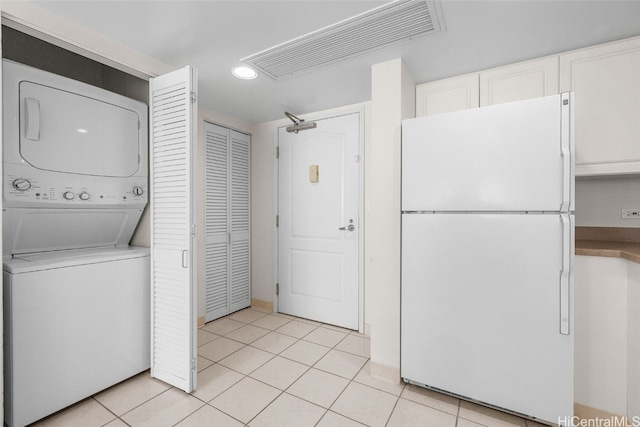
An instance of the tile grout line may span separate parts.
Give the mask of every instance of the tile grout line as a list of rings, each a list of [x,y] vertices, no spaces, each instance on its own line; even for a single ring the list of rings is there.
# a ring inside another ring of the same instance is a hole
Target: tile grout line
[[[328,374],[335,375],[335,374],[315,367],[315,365],[325,357],[332,349],[347,354],[352,354],[352,353],[339,350],[335,348],[351,334],[329,328],[324,328],[324,329],[338,333],[345,334],[332,347],[328,347],[322,344],[304,339],[314,332],[322,328],[324,324],[315,325],[307,322],[299,322],[316,327],[300,337],[291,336],[277,331],[279,329],[298,319],[299,318],[294,318],[274,330],[269,330],[269,332],[263,336],[267,335],[272,332],[287,336],[295,339],[295,341],[275,355],[269,352],[266,352],[274,356],[247,374],[240,372],[239,373],[244,376],[243,379],[248,377],[252,379],[260,382],[268,386],[278,389],[280,393],[259,412],[245,425],[249,424],[268,408],[279,398],[285,393],[294,398],[299,399],[322,409],[324,412],[318,421],[318,423],[324,418],[329,411],[331,407],[358,374],[364,367],[369,359],[368,357],[363,365],[349,381],[349,382],[337,397],[333,401],[329,407],[325,408],[315,403],[291,394],[286,391],[303,376],[312,369],[317,369],[322,372],[327,372]],[[301,363],[299,362],[280,355],[285,351],[300,341],[304,341],[324,347],[329,350],[312,365],[302,364],[308,368],[297,378],[283,390],[277,388],[272,385],[250,376],[252,374],[278,356],[296,363]],[[262,351],[266,351],[252,346],[251,344],[263,337],[260,337],[248,343],[239,342],[244,346],[224,358],[228,357],[246,347],[255,348]],[[226,336],[242,328],[240,327],[223,336],[230,340],[234,340]],[[230,389],[234,385],[232,385],[224,391],[218,394],[218,396]],[[239,372],[221,364],[220,365],[236,372]],[[260,328],[262,328],[251,323],[247,323],[246,325],[251,325]],[[214,364],[218,364],[220,363],[215,361]],[[220,410],[214,406],[210,405],[216,409]],[[260,320],[261,319],[257,319],[253,322]],[[341,377],[339,374],[335,376]],[[361,357],[363,356],[355,355]],[[233,341],[240,342],[235,340]]]

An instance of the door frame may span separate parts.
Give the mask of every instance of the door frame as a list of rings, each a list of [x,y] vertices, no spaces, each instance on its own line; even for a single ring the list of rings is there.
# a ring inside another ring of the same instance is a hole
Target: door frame
[[[303,120],[313,121],[329,119],[358,113],[359,138],[358,143],[359,156],[358,167],[358,222],[360,226],[358,240],[358,331],[364,334],[364,237],[365,233],[364,200],[365,157],[364,153],[365,145],[365,105],[339,108],[332,110],[302,115]],[[273,227],[272,231],[273,239],[273,279],[272,292],[274,313],[279,311],[278,303],[279,299],[277,288],[279,281],[279,231],[276,218],[279,214],[279,159],[277,155],[279,143],[279,129],[291,125],[283,120],[275,124],[273,132],[273,166],[274,170],[273,179]]]

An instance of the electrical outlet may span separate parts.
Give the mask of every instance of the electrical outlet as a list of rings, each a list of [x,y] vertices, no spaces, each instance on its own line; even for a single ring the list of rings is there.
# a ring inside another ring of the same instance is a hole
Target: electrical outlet
[[[640,209],[622,209],[621,212],[621,218],[624,219],[640,219]]]

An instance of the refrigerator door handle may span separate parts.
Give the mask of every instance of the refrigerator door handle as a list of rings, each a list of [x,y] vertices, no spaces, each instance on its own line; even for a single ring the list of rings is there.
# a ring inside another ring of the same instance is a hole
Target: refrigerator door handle
[[[560,334],[566,335],[570,335],[570,286],[571,262],[572,257],[571,250],[572,229],[571,218],[570,214],[561,214],[560,217],[562,229],[562,262],[560,274]]]
[[[561,94],[561,133],[560,138],[562,165],[562,199],[560,209],[561,212],[566,212],[572,210],[571,205],[572,193],[571,189],[572,181],[572,163],[571,140],[570,117],[571,100],[570,93],[566,92]]]

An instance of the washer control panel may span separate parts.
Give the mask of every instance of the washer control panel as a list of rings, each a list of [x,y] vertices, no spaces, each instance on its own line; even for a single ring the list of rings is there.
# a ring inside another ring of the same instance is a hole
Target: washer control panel
[[[4,206],[37,207],[45,208],[52,207],[132,207],[144,206],[147,201],[147,182],[140,177],[122,178],[72,175],[72,174],[48,173],[31,168],[17,167],[5,164],[3,191]]]

